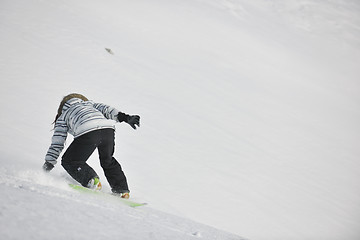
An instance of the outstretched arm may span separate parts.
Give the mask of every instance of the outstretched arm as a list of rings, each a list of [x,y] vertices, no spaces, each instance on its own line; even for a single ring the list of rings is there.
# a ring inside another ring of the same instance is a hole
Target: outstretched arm
[[[94,103],[93,106],[95,108],[101,112],[107,119],[109,119],[117,121],[117,117],[119,110],[117,110],[117,109],[102,103]]]
[[[101,103],[94,103],[94,105],[93,106],[101,112],[106,118],[114,120],[120,122],[125,122],[129,124],[132,128],[136,129],[136,126],[140,127],[140,116],[136,115],[129,115],[122,112],[121,112],[115,108],[112,107]]]

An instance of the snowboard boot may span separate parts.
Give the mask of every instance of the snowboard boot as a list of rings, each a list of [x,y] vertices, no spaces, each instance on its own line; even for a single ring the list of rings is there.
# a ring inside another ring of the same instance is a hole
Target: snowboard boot
[[[129,196],[129,191],[125,190],[118,190],[113,188],[112,190],[113,194],[113,195],[118,196],[125,199],[129,199],[130,195]]]
[[[96,190],[101,190],[102,186],[100,181],[98,177],[97,177],[90,179],[90,180],[87,185],[88,188]]]
[[[122,197],[120,198],[129,199],[130,196],[128,192],[124,193],[122,193],[121,196]]]

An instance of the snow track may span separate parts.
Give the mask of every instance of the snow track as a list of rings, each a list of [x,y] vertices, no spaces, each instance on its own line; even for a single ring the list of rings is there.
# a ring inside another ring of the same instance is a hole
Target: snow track
[[[0,191],[2,195],[2,203],[0,213],[1,239],[21,239],[25,236],[29,239],[82,239],[87,240],[91,237],[97,239],[161,239],[165,240],[172,239],[214,239],[239,240],[243,238],[182,218],[159,211],[146,206],[134,209],[122,204],[115,196],[91,195],[75,191],[63,184],[54,187],[55,182],[61,183],[60,179],[55,179],[41,172],[28,171],[24,173],[19,173],[17,177],[12,174],[1,173],[0,182]],[[40,178],[44,180],[49,179],[50,183],[37,184]]]

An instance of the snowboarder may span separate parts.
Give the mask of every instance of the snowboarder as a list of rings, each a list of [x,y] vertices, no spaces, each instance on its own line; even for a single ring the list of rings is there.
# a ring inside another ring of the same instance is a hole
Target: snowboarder
[[[62,157],[62,165],[69,174],[84,187],[101,190],[101,184],[97,174],[86,162],[95,149],[98,149],[100,164],[111,187],[112,192],[119,195],[123,198],[129,198],[129,190],[126,177],[118,161],[113,157],[114,149],[114,140],[115,128],[113,120],[120,122],[125,122],[135,129],[140,126],[140,117],[137,115],[128,115],[119,111],[114,108],[101,103],[97,103],[88,100],[84,95],[73,93],[64,97],[60,104],[54,123],[54,133],[52,138],[52,142],[47,152],[43,169],[47,172],[51,171],[54,167],[60,154],[63,149],[68,133],[74,135],[74,140],[67,149]]]

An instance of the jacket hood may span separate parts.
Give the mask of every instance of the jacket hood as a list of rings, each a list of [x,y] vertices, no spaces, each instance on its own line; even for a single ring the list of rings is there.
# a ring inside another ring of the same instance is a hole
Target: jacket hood
[[[64,103],[62,109],[62,113],[69,109],[72,105],[80,102],[84,102],[85,101],[79,98],[72,98],[70,99]]]
[[[73,104],[84,101],[88,101],[88,99],[84,96],[81,94],[75,93],[71,93],[63,98],[59,106],[56,117],[54,122],[56,122],[56,121],[64,111],[65,111]]]

